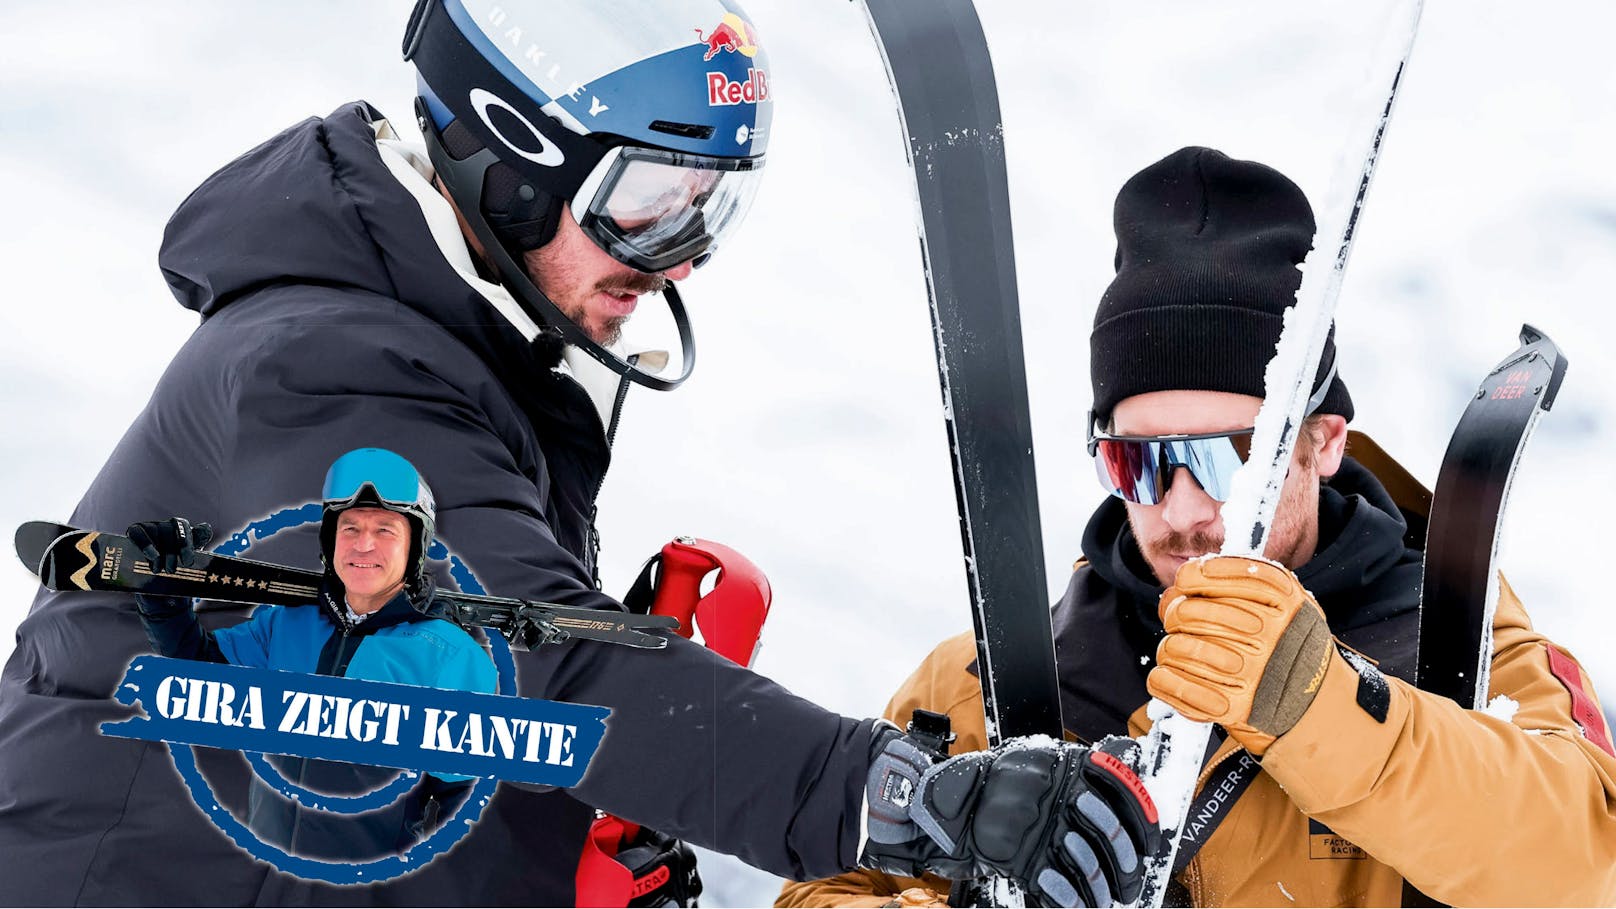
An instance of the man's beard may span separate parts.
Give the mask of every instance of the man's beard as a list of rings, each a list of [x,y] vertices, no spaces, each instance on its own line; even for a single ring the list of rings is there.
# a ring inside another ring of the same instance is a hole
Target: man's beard
[[[1303,481],[1286,488],[1270,526],[1265,550],[1268,557],[1294,571],[1315,553],[1311,548],[1304,552],[1309,543],[1306,509],[1318,509],[1318,483],[1316,478],[1303,477]],[[1221,553],[1224,541],[1223,536],[1203,531],[1183,533],[1172,530],[1147,541],[1140,535],[1130,516],[1130,526],[1141,553],[1162,586],[1172,586],[1173,577],[1161,578],[1158,563],[1174,555]],[[1293,470],[1311,470],[1293,464]],[[1311,541],[1313,546],[1317,545],[1316,539]]]
[[[596,293],[645,295],[662,293],[669,282],[663,275],[636,272],[630,275],[621,275],[598,282],[588,293],[586,300]],[[631,316],[616,316],[605,319],[595,327],[589,326],[586,306],[580,302],[574,302],[560,308],[565,315],[602,347],[611,347],[620,340],[623,326]]]

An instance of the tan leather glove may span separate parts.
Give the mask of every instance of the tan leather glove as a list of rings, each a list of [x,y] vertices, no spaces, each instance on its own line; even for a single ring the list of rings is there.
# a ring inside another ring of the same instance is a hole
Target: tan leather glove
[[[1168,636],[1158,646],[1157,664],[1147,678],[1148,691],[1190,719],[1218,723],[1253,755],[1261,756],[1277,737],[1292,729],[1313,701],[1331,659],[1340,659],[1321,608],[1291,572],[1273,562],[1245,557],[1222,556],[1185,563],[1160,600],[1160,613]]]
[[[930,907],[947,907],[946,898],[928,889],[920,888],[910,888],[903,891],[891,901],[883,905],[892,909],[926,909]]]

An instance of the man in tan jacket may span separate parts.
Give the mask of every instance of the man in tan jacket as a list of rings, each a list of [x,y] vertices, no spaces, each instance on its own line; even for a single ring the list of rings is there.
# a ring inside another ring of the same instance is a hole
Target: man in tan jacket
[[[1198,905],[1400,905],[1405,882],[1448,905],[1616,905],[1616,752],[1590,683],[1570,654],[1535,631],[1507,582],[1500,585],[1489,690],[1499,708],[1480,713],[1414,687],[1425,507],[1418,484],[1367,438],[1346,430],[1354,409],[1328,342],[1266,552],[1268,559],[1196,558],[1222,544],[1220,507],[1261,403],[1263,376],[1314,232],[1312,213],[1301,190],[1275,170],[1188,147],[1143,170],[1125,185],[1116,203],[1117,275],[1099,306],[1091,341],[1094,400],[1090,449],[1109,498],[1091,519],[1068,591],[1052,612],[1067,737],[1082,742],[1146,732],[1145,703],[1151,695],[1219,728],[1201,776],[1169,903]],[[949,714],[962,752],[986,743],[973,637],[968,632],[941,643],[892,698],[885,715],[901,725],[917,707]],[[951,882],[861,871],[783,888],[778,906],[939,905],[947,899]]]

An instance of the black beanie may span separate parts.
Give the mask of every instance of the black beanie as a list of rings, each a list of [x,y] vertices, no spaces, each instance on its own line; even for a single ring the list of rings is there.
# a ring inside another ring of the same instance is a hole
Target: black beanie
[[[1091,338],[1091,370],[1095,414],[1104,426],[1117,402],[1134,395],[1161,390],[1214,390],[1263,397],[1265,370],[1281,334],[1283,311],[1293,304],[1302,273],[1297,269],[1311,246],[1316,225],[1308,201],[1298,186],[1277,171],[1259,163],[1232,159],[1213,149],[1188,146],[1155,163],[1128,180],[1115,200],[1116,276],[1099,302]],[[1353,418],[1353,404],[1339,373],[1317,412]],[[1333,324],[1312,386],[1316,389],[1336,359]]]

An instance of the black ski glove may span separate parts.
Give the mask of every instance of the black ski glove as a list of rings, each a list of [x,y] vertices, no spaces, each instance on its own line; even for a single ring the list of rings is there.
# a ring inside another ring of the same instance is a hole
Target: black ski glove
[[[1012,741],[990,751],[967,753],[935,763],[936,755],[895,730],[877,743],[867,782],[868,838],[860,864],[894,874],[918,878],[924,871],[959,880],[1001,875],[1022,882],[1029,898],[1042,905],[1104,907],[1136,900],[1142,888],[1144,858],[1154,853],[1160,840],[1156,809],[1129,764],[1139,746],[1130,739],[1110,738],[1091,748],[1044,739]]]
[[[631,907],[693,907],[702,891],[702,883],[697,872],[697,859],[692,849],[684,842],[642,826],[634,838],[623,844],[614,859],[632,872],[634,880],[632,894],[627,905]]]
[[[173,573],[179,567],[191,567],[195,561],[196,550],[205,547],[212,538],[212,529],[208,523],[193,524],[185,518],[174,517],[163,521],[140,522],[130,525],[125,534],[149,561],[156,573]]]

